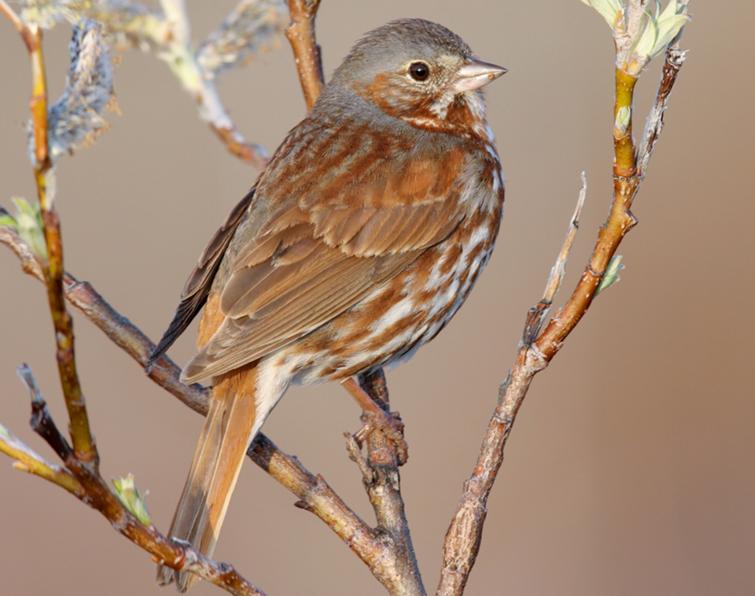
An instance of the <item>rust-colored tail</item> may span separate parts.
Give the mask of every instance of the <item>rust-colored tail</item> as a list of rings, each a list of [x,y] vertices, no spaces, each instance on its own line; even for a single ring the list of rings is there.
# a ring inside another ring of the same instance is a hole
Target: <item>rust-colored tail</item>
[[[190,471],[171,525],[170,536],[191,543],[193,547],[208,556],[212,555],[238,475],[255,428],[256,412],[256,390],[257,370],[253,364],[216,379],[213,389],[210,409],[195,451]],[[158,569],[158,582],[163,585],[168,584],[175,580],[178,590],[184,592],[193,584],[198,576],[184,572],[178,573],[170,568],[160,565]]]

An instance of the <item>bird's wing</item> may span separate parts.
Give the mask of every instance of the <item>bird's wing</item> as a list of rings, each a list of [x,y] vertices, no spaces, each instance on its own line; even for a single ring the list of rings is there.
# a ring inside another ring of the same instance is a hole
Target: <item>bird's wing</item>
[[[464,211],[457,182],[465,165],[464,153],[459,147],[418,149],[410,146],[395,146],[385,139],[377,152],[374,140],[355,130],[353,138],[341,129],[333,146],[318,151],[321,161],[308,171],[313,162],[302,164],[293,148],[278,154],[261,181],[248,218],[254,225],[241,225],[228,252],[228,273],[218,290],[225,320],[184,371],[186,381],[195,381],[225,373],[264,356],[305,335],[347,310],[380,284],[400,272],[428,248],[446,238],[462,220]],[[339,154],[345,156],[334,165],[327,167],[330,158]]]
[[[217,272],[223,256],[238,226],[251,203],[255,191],[253,187],[233,209],[224,223],[215,233],[202,253],[196,265],[189,276],[182,292],[180,302],[172,321],[156,347],[150,355],[148,366],[168,350],[169,348],[188,326],[206,302],[215,276]]]

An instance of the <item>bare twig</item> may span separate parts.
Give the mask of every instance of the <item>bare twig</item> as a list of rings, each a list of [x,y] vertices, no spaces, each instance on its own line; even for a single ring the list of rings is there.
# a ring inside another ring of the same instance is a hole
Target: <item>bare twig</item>
[[[654,104],[647,119],[643,135],[638,152],[637,167],[638,175],[642,180],[646,176],[648,165],[657,141],[663,129],[665,112],[668,104],[668,99],[682,65],[686,58],[686,51],[681,50],[677,47],[672,46],[666,54],[661,81]]]
[[[529,310],[520,346],[530,346],[541,331],[542,324],[551,308],[554,299],[562,283],[566,268],[566,264],[578,231],[579,223],[586,198],[587,188],[586,173],[581,172],[581,187],[575,209],[569,224],[566,236],[560,252],[555,263],[550,272],[542,299],[533,307]]]
[[[320,93],[324,79],[323,74],[320,49],[316,41],[315,30],[315,21],[320,2],[320,0],[288,0],[291,21],[285,32],[293,51],[297,70],[304,97],[308,108],[312,107]]]
[[[27,50],[31,55],[35,41],[30,28],[26,25],[16,12],[9,6],[5,0],[0,0],[0,14],[6,17],[15,28],[22,38],[27,48]]]
[[[499,402],[490,420],[473,473],[465,483],[461,500],[447,532],[443,548],[443,562],[437,594],[445,596],[462,594],[478,552],[485,520],[487,500],[503,460],[505,446],[518,412],[535,375],[545,368],[562,347],[565,340],[590,306],[605,272],[622,239],[636,223],[630,209],[640,184],[631,129],[633,94],[637,79],[616,68],[616,99],[614,115],[621,115],[625,123],[614,130],[614,196],[607,222],[601,228],[590,260],[571,296],[541,332],[532,333],[542,326],[547,309],[540,305],[551,299],[560,284],[559,262],[553,267],[542,302],[529,311],[522,342],[513,367],[499,389]],[[670,91],[683,60],[683,55],[676,69],[665,69],[660,88]],[[564,248],[567,253],[574,224],[571,228]]]
[[[191,45],[189,21],[184,0],[160,0],[162,5],[171,34],[160,40],[157,55],[166,62],[185,89],[197,101],[200,117],[204,120],[232,154],[260,169],[267,165],[268,154],[261,146],[248,142],[239,131],[229,115],[211,78],[206,75],[199,63]]]
[[[532,348],[532,343],[538,334],[562,282],[565,268],[579,225],[579,221],[586,196],[586,177],[582,173],[582,184],[574,213],[570,220],[566,237],[555,263],[550,272],[543,296],[539,302],[528,311],[516,363],[499,390],[499,402],[490,421],[483,440],[481,451],[472,475],[465,483],[460,503],[447,531],[443,547],[443,563],[440,582],[437,591],[437,595],[453,595],[462,594],[479,549],[487,508],[487,499],[503,459],[503,450],[518,410],[535,373],[545,367],[546,363]]]

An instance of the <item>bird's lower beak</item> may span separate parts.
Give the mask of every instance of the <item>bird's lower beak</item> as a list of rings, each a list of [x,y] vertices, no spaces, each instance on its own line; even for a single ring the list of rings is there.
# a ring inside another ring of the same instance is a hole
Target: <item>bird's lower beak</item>
[[[497,65],[483,61],[478,58],[473,56],[458,70],[453,85],[455,91],[459,93],[472,90],[478,89],[486,85],[506,73],[507,69]]]

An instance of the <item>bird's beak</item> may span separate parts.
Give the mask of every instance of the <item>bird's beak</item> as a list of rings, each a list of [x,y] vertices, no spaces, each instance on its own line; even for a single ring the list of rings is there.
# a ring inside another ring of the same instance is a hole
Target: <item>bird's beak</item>
[[[479,89],[506,73],[507,69],[497,65],[483,61],[473,55],[457,72],[453,85],[454,91],[458,93]]]

